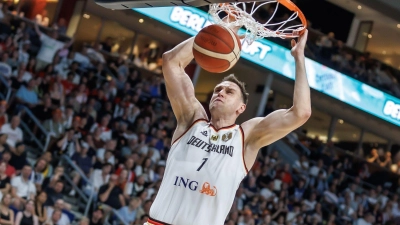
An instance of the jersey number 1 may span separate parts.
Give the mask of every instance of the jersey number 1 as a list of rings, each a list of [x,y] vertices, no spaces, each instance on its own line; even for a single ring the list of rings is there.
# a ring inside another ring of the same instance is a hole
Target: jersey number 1
[[[209,159],[207,158],[203,158],[203,161],[199,168],[196,170],[198,171],[202,170],[201,169],[207,161]]]

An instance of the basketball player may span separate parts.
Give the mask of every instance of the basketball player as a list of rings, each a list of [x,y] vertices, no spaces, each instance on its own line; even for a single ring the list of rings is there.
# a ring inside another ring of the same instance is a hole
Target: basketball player
[[[147,224],[152,225],[170,224],[177,225],[222,225],[230,210],[238,187],[255,161],[259,149],[280,139],[306,122],[311,115],[310,90],[306,76],[304,51],[308,32],[306,31],[299,39],[297,43],[293,39],[291,53],[296,63],[296,78],[294,90],[293,105],[290,109],[277,110],[265,117],[258,117],[247,121],[240,125],[235,124],[237,117],[245,111],[248,97],[244,84],[232,75],[224,78],[222,82],[216,85],[209,106],[212,118],[207,118],[207,114],[201,104],[195,97],[194,88],[190,79],[183,70],[194,58],[192,51],[194,37],[190,38],[163,55],[163,70],[168,96],[178,123],[172,140],[173,144],[169,153],[165,172],[160,189],[150,210],[150,217]]]

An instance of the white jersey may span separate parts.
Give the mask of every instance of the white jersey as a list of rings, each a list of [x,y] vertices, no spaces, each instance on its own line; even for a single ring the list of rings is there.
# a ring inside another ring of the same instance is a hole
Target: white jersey
[[[244,162],[244,134],[242,128],[238,125],[234,125],[216,130],[210,123],[203,119],[194,122],[190,128],[180,137],[174,142],[169,153],[165,172],[160,189],[150,210],[150,224],[197,225],[222,225],[224,222],[231,208],[237,190],[241,182],[248,172]]]

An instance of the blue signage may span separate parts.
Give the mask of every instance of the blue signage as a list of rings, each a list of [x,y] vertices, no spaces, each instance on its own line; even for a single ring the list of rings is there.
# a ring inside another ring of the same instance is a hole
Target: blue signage
[[[310,59],[307,57],[305,62],[307,71],[308,79],[311,88],[323,93],[393,124],[400,126],[400,99],[396,98],[377,89],[325,66]],[[242,50],[241,57],[254,63],[277,73],[291,79],[295,80],[295,62],[289,50],[270,41],[263,39],[253,42],[250,46],[245,42],[242,43]],[[158,8],[148,8],[132,9],[147,16],[155,19],[176,29],[193,36],[197,34],[201,29],[211,24],[210,20],[211,18],[207,13],[196,8],[186,7],[162,7]]]

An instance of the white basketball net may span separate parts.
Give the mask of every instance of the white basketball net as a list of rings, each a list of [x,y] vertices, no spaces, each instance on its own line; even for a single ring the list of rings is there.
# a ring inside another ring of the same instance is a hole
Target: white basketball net
[[[253,41],[267,37],[279,37],[283,39],[290,33],[300,30],[304,28],[302,24],[300,23],[296,25],[287,25],[288,23],[297,19],[298,17],[298,12],[293,12],[291,16],[287,20],[280,22],[271,23],[277,11],[280,4],[277,0],[268,0],[265,2],[250,2],[246,3],[242,2],[219,4],[211,4],[210,6],[209,13],[212,17],[215,23],[227,27],[246,27],[245,38],[246,42],[250,45]],[[259,22],[252,16],[259,8],[271,3],[276,3],[275,11],[268,21],[264,23]],[[225,21],[223,21],[220,14],[223,12],[231,16]]]

